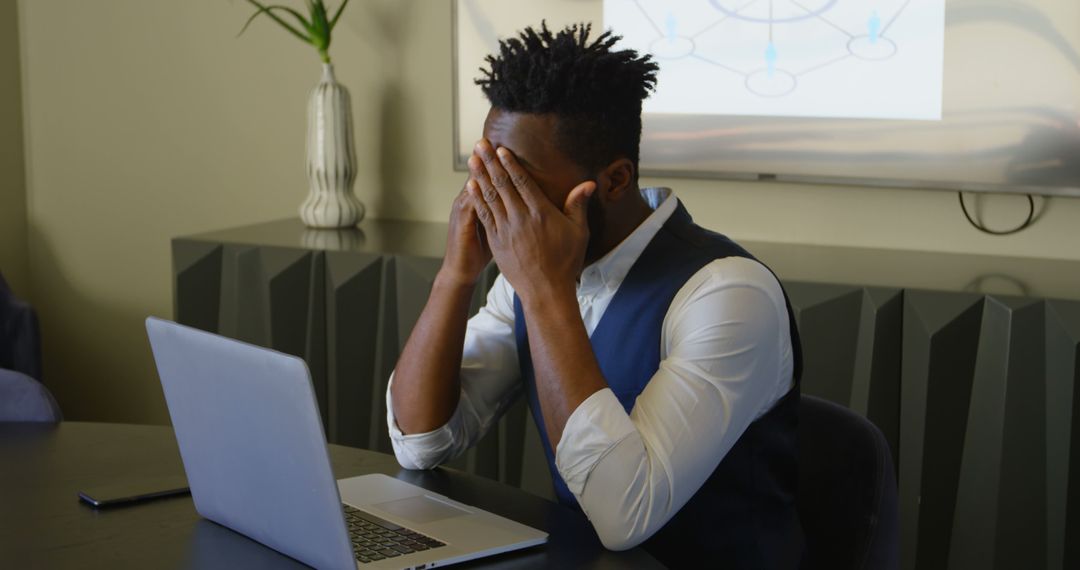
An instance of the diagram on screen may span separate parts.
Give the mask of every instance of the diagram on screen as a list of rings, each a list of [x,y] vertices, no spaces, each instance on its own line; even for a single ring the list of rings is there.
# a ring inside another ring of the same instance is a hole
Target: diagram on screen
[[[944,40],[944,0],[604,0],[604,26],[623,37],[622,45],[653,56],[660,65],[657,90],[645,104],[645,112],[654,113],[907,119],[940,120]]]

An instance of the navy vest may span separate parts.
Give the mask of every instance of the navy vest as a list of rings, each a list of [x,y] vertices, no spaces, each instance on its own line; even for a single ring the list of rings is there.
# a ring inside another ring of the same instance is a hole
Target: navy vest
[[[803,538],[795,503],[797,480],[797,410],[802,362],[798,332],[789,302],[788,311],[794,362],[794,388],[768,412],[750,425],[699,490],[667,524],[642,545],[665,566],[678,567],[693,563],[728,568],[797,568],[803,551]],[[692,275],[713,260],[732,256],[754,259],[748,252],[726,237],[696,226],[681,203],[631,268],[589,339],[605,380],[627,412],[659,367],[662,323],[673,298]],[[558,500],[569,507],[581,509],[557,470],[539,404],[521,301],[515,297],[515,332],[520,364],[529,404],[540,435]]]

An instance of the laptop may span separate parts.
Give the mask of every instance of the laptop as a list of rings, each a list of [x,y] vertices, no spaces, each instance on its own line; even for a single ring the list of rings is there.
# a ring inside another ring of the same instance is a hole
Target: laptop
[[[385,475],[365,475],[335,481],[309,372],[302,359],[152,317],[145,322],[196,510],[200,515],[316,568],[434,568],[545,543],[548,534]]]

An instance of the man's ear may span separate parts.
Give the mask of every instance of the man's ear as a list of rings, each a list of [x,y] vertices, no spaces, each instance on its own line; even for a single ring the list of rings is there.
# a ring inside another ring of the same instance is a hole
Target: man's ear
[[[598,191],[603,193],[602,199],[606,201],[617,201],[634,189],[636,172],[633,162],[626,158],[618,158],[603,169],[598,177]]]

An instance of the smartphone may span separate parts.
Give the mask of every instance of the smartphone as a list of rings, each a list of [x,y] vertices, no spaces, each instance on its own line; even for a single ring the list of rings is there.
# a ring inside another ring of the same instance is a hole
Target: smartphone
[[[80,499],[95,508],[103,508],[121,505],[129,505],[172,496],[186,495],[190,492],[186,476],[171,476],[133,479],[130,481],[113,483],[87,488],[78,493]]]

